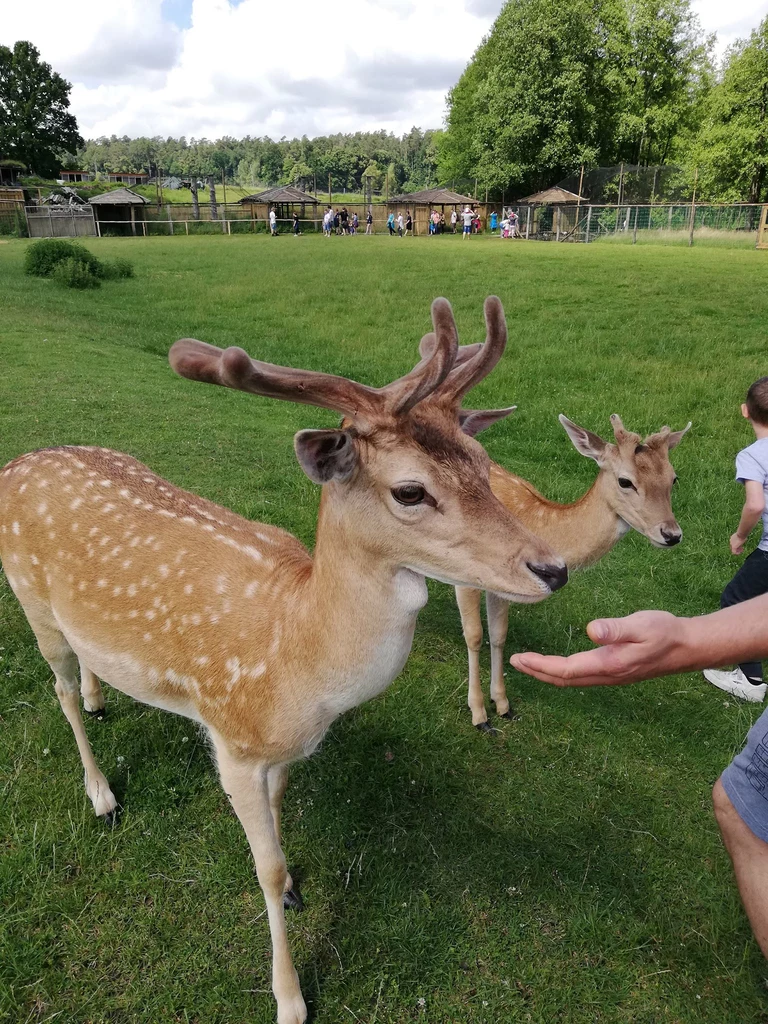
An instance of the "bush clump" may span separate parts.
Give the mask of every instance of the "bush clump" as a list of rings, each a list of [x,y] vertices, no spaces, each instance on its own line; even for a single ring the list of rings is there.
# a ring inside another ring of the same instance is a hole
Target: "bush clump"
[[[68,257],[55,265],[52,275],[55,282],[60,286],[78,289],[87,289],[100,287],[101,283],[100,278],[93,271],[92,267],[87,263],[83,262],[75,257]]]
[[[106,280],[124,278],[130,278],[134,276],[134,268],[132,262],[126,258],[118,257],[110,261],[103,261],[102,266],[102,277]]]
[[[64,261],[75,261],[88,268],[92,276],[100,278],[102,268],[101,261],[84,246],[64,239],[49,238],[36,241],[28,247],[25,256],[25,273],[32,276],[47,277],[52,275],[57,265]]]

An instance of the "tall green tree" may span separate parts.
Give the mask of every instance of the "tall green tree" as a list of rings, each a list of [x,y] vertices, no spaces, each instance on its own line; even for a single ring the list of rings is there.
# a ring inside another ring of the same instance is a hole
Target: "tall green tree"
[[[713,81],[712,52],[714,37],[704,38],[698,20],[691,10],[689,0],[626,0],[626,16],[616,46],[619,68],[620,93],[614,160],[646,166],[666,163],[684,143],[689,132],[697,128],[703,114],[703,104]]]
[[[39,52],[30,42],[18,41],[12,49],[0,45],[0,155],[23,161],[32,172],[45,177],[53,176],[60,168],[62,155],[67,152],[73,153],[84,144],[79,134],[75,117],[68,111],[71,86],[46,63],[41,61]]]
[[[711,92],[702,125],[690,155],[690,162],[698,166],[700,194],[714,200],[758,202],[768,201],[768,17],[747,39],[738,41],[726,53],[719,81]]]
[[[585,164],[664,162],[672,154],[676,138],[695,121],[694,106],[700,102],[710,82],[709,44],[703,37],[686,0],[549,0],[508,0],[483,44],[448,97],[447,131],[439,143],[439,175],[443,180],[477,177],[482,186],[530,191],[552,184]]]

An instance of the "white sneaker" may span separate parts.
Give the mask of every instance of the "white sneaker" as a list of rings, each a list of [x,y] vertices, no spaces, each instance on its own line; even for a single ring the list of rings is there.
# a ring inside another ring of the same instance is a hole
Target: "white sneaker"
[[[731,671],[727,671],[711,669],[704,670],[703,674],[706,680],[718,688],[747,701],[762,703],[765,698],[767,687],[766,683],[756,684],[750,682],[739,667]]]

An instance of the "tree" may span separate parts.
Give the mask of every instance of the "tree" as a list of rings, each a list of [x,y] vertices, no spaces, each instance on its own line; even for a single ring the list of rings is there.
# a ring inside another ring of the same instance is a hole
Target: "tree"
[[[645,166],[666,163],[689,131],[700,123],[704,100],[711,86],[713,74],[711,55],[714,37],[703,38],[697,17],[691,12],[689,0],[627,0],[627,21],[617,45],[622,93],[616,137],[618,145],[614,159]]]
[[[68,112],[71,86],[46,63],[41,61],[38,50],[29,42],[19,40],[12,49],[0,45],[0,154],[25,162],[31,172],[46,177],[53,177],[60,167],[61,155],[65,152],[73,153],[83,145],[74,116]]]
[[[573,0],[566,5],[557,0],[509,0],[448,98],[447,130],[438,141],[438,170],[443,180],[477,177],[483,187],[529,191],[550,185],[584,165],[668,160],[678,137],[693,123],[710,78],[709,42],[703,39],[688,0]]]
[[[745,201],[755,203],[768,200],[767,186],[768,152],[768,17],[747,40],[739,40],[726,53],[720,79],[710,94],[703,122],[689,159],[699,167],[700,193],[705,197],[722,201]]]

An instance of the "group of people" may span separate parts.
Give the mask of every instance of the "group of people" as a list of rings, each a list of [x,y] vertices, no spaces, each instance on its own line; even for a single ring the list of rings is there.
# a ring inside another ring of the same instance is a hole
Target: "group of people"
[[[323,233],[327,238],[334,234],[341,235],[353,235],[357,233],[360,225],[358,214],[354,212],[350,215],[345,205],[335,211],[330,204],[326,209],[323,216]],[[373,219],[370,208],[366,217],[366,234],[371,234]]]
[[[566,657],[547,656],[531,652],[512,656],[513,667],[557,686],[583,686],[624,684],[700,668],[707,681],[730,695],[752,703],[763,703],[767,690],[761,659],[768,659],[768,376],[751,385],[740,411],[754,431],[755,440],[736,456],[736,480],[745,487],[745,500],[736,529],[728,543],[733,556],[741,555],[753,528],[761,522],[763,531],[758,546],[749,554],[723,592],[720,611],[694,618],[680,618],[663,611],[639,611],[625,618],[596,620],[587,625],[588,635],[599,648]],[[744,748],[727,767],[713,788],[713,810],[731,860],[742,901],[762,954],[768,958],[768,712],[766,708],[749,731]],[[737,662],[733,669],[723,670],[720,665]]]
[[[447,222],[444,212],[432,208],[428,221],[428,234],[433,235],[449,232],[455,235],[460,225],[464,239],[471,234],[480,234],[483,230],[483,223],[477,211],[467,206],[460,213],[453,207]],[[327,238],[333,235],[357,235],[360,225],[358,214],[354,212],[350,215],[345,205],[336,210],[329,204],[325,210],[322,221],[323,233]],[[502,211],[501,220],[495,210],[490,213],[489,225],[492,235],[498,230],[502,238],[519,237],[519,215],[511,209]],[[386,224],[390,236],[405,237],[414,233],[414,220],[409,208],[405,213],[390,211]],[[270,235],[278,236],[276,209],[271,207],[268,215]],[[365,235],[373,234],[373,214],[369,206],[366,216]],[[292,233],[297,236],[301,234],[299,215],[294,211],[292,217]]]

